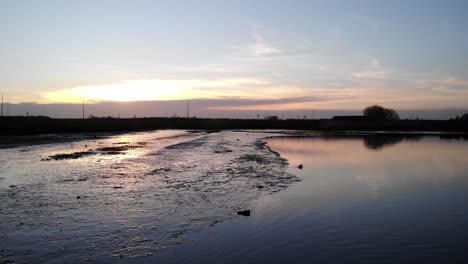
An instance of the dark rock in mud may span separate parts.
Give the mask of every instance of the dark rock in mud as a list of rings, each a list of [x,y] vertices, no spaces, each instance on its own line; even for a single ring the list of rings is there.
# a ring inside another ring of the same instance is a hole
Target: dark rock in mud
[[[260,163],[265,162],[265,158],[263,156],[254,154],[247,154],[240,157],[239,160],[244,161],[254,161],[258,163]]]
[[[166,147],[166,149],[180,149],[195,148],[203,146],[205,143],[206,145],[206,140],[202,139],[195,139],[195,140],[184,142],[179,143]]]
[[[218,149],[214,151],[214,153],[221,154],[225,153],[229,153],[233,151],[230,149],[224,148],[222,149]]]
[[[116,145],[126,145],[130,143],[131,142],[117,142],[112,144]]]
[[[122,189],[124,187],[122,186],[115,186],[112,188],[117,189]]]
[[[212,227],[216,225],[216,224],[222,222],[218,220],[215,220],[211,225],[210,223],[210,227]]]
[[[64,183],[69,182],[74,182],[74,179],[73,178],[69,178],[67,179],[63,179],[60,181]]]
[[[250,216],[251,214],[251,210],[245,210],[241,211],[238,211],[237,214],[239,215],[246,216]]]
[[[208,134],[217,133],[221,132],[221,130],[220,130],[210,130],[205,132]]]
[[[240,167],[233,169],[235,168],[229,168],[225,171],[228,173],[232,175],[247,174],[251,173],[255,173],[255,169],[251,166],[246,166],[244,167]]]
[[[85,156],[95,155],[96,153],[90,150],[82,152],[80,152],[68,153],[52,155],[45,159],[42,159],[42,161],[59,160],[74,159],[78,159]]]
[[[297,168],[302,170],[303,168],[303,164],[301,164],[298,166],[299,167]]]
[[[150,175],[157,174],[163,172],[168,172],[173,171],[169,168],[160,168],[156,169],[146,174],[146,175]]]
[[[267,143],[263,141],[259,140],[255,142],[254,145],[259,149],[265,149],[266,147],[266,145]]]
[[[143,147],[141,146],[117,146],[115,147],[108,147],[98,148],[97,151],[104,152],[122,152],[127,151],[132,149],[141,148]]]
[[[121,155],[126,153],[122,151],[109,151],[101,153],[101,155]]]
[[[97,151],[99,151],[101,155],[118,155],[125,154],[126,151],[133,149],[141,148],[144,146],[136,146],[128,145],[124,145],[122,146],[106,147],[98,148]],[[114,144],[116,144],[115,142]]]

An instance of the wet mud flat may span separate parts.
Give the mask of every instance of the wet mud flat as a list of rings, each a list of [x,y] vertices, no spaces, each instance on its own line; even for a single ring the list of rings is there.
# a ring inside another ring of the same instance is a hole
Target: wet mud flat
[[[2,135],[0,138],[0,149],[14,148],[25,147],[30,147],[36,145],[59,144],[82,141],[85,140],[99,139],[103,139],[107,138],[111,136],[114,136],[118,133],[73,133],[69,134],[54,134],[32,135],[22,135],[18,136],[8,135]]]
[[[167,248],[178,244],[193,242],[190,234],[207,230],[218,223],[249,216],[251,204],[261,197],[283,190],[300,178],[286,172],[288,162],[266,146],[262,139],[267,134],[243,132],[166,131],[128,134],[80,142],[5,149],[0,150],[0,245],[0,262],[31,263],[95,262],[112,263],[116,261],[137,262],[143,258],[163,252]]]

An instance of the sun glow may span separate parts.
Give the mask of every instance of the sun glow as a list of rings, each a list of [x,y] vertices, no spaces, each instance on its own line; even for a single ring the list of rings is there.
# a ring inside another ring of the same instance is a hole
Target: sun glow
[[[165,100],[178,99],[184,88],[176,83],[175,82],[160,80],[133,80],[131,81],[122,81],[118,83],[103,85],[81,86],[69,89],[50,92],[45,94],[45,99],[52,102],[80,102],[81,100],[100,101],[112,101],[125,102],[136,101],[159,100]]]
[[[225,79],[203,80],[198,79],[190,80],[170,80],[152,79],[126,80],[115,83],[100,85],[94,85],[80,86],[68,89],[59,90],[43,94],[43,98],[49,102],[72,103],[78,103],[83,100],[90,101],[116,101],[120,102],[141,101],[164,100],[175,100],[201,98],[209,99],[211,98],[234,97],[250,97],[258,94],[253,88],[270,84],[266,81],[261,79],[248,79],[240,78],[238,79]]]

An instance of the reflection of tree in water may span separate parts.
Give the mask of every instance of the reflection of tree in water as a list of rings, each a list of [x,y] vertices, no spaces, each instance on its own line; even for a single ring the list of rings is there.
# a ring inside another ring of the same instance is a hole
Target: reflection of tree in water
[[[375,150],[379,150],[389,146],[394,145],[400,143],[404,140],[409,141],[416,141],[421,140],[422,136],[397,135],[368,135],[363,138],[365,147],[369,149]]]

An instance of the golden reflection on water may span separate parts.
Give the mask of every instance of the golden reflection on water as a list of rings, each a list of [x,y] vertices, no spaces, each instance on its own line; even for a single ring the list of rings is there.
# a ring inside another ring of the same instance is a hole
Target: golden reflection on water
[[[384,166],[401,165],[411,165],[415,171],[424,169],[426,171],[428,166],[438,171],[444,171],[443,175],[451,175],[468,164],[468,159],[467,152],[468,142],[458,141],[456,142],[444,141],[429,138],[416,142],[403,142],[392,146],[386,147],[378,152],[364,147],[362,139],[335,139],[331,140],[316,138],[309,138],[283,139],[279,138],[269,140],[268,143],[271,148],[280,153],[285,153],[287,159],[293,164],[297,164],[306,163],[309,167],[318,168],[326,166],[330,167],[346,165],[359,165],[368,168],[377,169]]]
[[[377,148],[369,147],[365,138],[285,138],[268,139],[268,145],[291,162],[291,173],[299,175],[305,180],[295,188],[302,190],[296,191],[292,188],[291,192],[301,193],[304,189],[317,193],[315,199],[326,203],[328,198],[333,199],[349,200],[366,198],[375,198],[381,195],[383,190],[397,192],[422,188],[427,185],[434,186],[441,186],[452,177],[464,177],[463,172],[468,169],[468,141],[450,141],[428,137],[415,140],[403,140]],[[296,168],[300,164],[304,165],[303,171]],[[303,203],[310,203],[309,199]]]

